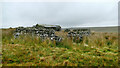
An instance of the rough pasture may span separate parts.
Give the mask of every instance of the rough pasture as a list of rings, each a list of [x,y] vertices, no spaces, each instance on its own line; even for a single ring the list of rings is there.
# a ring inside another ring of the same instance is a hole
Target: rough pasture
[[[65,39],[60,42],[50,41],[52,40],[47,39],[43,41],[38,37],[35,36],[33,37],[29,35],[22,36],[22,34],[19,38],[15,39],[13,35],[13,30],[15,29],[5,29],[7,30],[2,30],[2,61],[4,66],[118,66],[118,34],[116,33],[110,33],[98,32],[90,33],[92,34],[88,37],[84,37],[84,38],[81,43],[77,43],[67,37],[67,32],[62,31],[58,32],[55,32],[55,34],[59,36],[64,37],[64,38]]]

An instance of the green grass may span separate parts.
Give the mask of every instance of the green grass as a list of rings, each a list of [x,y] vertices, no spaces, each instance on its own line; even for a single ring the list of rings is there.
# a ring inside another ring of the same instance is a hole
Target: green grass
[[[43,41],[42,42],[40,38],[36,37],[32,37],[29,35],[21,36],[17,39],[14,39],[13,34],[13,29],[2,30],[2,54],[3,52],[2,58],[3,66],[118,66],[118,34],[116,33],[92,33],[91,36],[87,37],[84,37],[84,40],[80,43],[76,43],[71,40],[64,35],[67,33],[61,32],[55,33],[60,36],[64,37],[64,40],[61,42],[50,41],[49,39]]]

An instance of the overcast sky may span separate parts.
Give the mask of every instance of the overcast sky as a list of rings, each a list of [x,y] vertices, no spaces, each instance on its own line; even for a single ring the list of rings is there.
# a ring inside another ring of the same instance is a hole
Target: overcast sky
[[[57,25],[61,25],[63,27],[83,27],[88,26],[86,27],[107,26],[117,26],[118,24],[118,2],[5,2],[3,3],[2,4],[2,27],[5,28],[13,27],[24,26],[32,26],[36,24],[42,24]]]

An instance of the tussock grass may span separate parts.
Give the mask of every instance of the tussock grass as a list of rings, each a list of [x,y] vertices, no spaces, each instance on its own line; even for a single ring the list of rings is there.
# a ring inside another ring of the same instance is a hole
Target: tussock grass
[[[76,40],[75,42],[68,38],[66,36],[67,33],[62,32],[64,31],[58,32],[56,32],[57,35],[65,38],[60,42],[57,42],[49,40],[50,39],[42,40],[38,37],[29,35],[21,35],[19,38],[15,39],[14,40],[13,34],[13,30],[15,29],[8,29],[2,31],[2,50],[3,54],[2,57],[2,61],[4,66],[118,66],[118,34],[116,33],[97,33],[95,32],[93,33],[89,36],[84,38],[80,43],[76,43]]]

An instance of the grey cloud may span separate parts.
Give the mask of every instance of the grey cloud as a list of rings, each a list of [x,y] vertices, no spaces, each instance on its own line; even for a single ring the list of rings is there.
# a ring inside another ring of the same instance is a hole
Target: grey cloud
[[[81,26],[102,26],[117,25],[117,4],[113,3],[79,3],[75,2],[71,3],[67,2],[52,2],[54,3],[48,2],[41,2],[37,3],[33,2],[23,3],[24,2],[20,3],[19,2],[15,3],[3,3],[3,27],[9,27],[23,26],[32,26],[32,25],[37,23],[40,24],[53,24],[51,25],[57,24],[61,25],[63,27]]]

